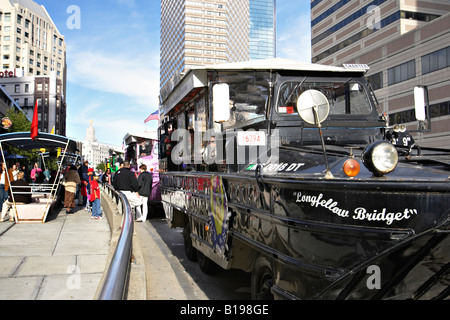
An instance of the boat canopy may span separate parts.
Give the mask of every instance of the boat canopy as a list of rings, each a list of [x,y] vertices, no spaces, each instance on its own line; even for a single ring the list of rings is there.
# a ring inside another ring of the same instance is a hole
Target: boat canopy
[[[64,148],[66,152],[74,152],[76,149],[76,141],[70,139],[66,137],[48,133],[40,133],[33,141],[30,136],[30,132],[14,132],[0,135],[0,144],[14,147],[25,150],[41,149],[42,148],[49,149]]]
[[[35,140],[31,139],[30,132],[15,132],[0,135],[0,150],[5,163],[5,156],[3,150],[5,146],[13,147],[26,151],[43,149],[50,150],[60,150],[61,161],[58,162],[58,169],[54,181],[49,181],[46,183],[30,183],[29,186],[14,186],[9,180],[12,201],[12,205],[9,211],[9,215],[14,219],[16,223],[45,223],[47,216],[56,205],[58,192],[60,188],[60,177],[65,156],[72,154],[77,150],[76,141],[66,137],[47,133],[39,133]],[[27,194],[31,195],[31,203],[19,203],[14,200],[18,194]],[[10,179],[9,173],[6,179]]]

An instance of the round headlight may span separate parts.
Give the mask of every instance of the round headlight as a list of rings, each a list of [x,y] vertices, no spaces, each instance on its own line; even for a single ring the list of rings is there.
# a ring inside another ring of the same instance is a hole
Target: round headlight
[[[363,163],[375,176],[380,177],[392,171],[396,168],[398,161],[398,154],[396,148],[392,144],[383,141],[379,141],[372,144],[368,146],[365,150],[363,154]]]

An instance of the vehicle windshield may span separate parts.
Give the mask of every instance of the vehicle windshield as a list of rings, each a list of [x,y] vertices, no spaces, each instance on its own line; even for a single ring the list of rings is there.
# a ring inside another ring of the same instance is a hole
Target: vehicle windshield
[[[242,125],[251,121],[264,120],[269,93],[270,89],[269,90],[270,73],[264,72],[225,72],[218,75],[217,74],[216,81],[222,83],[226,83],[229,85],[230,97],[230,119],[223,124],[225,129],[238,125]]]
[[[327,97],[330,107],[330,115],[369,115],[373,110],[363,86],[359,83],[355,82],[329,82],[287,81],[282,84],[279,91],[277,109],[278,113],[282,115],[298,115],[297,108],[297,101],[301,94],[307,90],[313,89],[321,92]]]

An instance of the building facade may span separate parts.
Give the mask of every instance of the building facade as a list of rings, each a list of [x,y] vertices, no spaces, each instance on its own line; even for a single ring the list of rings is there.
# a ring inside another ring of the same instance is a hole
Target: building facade
[[[29,76],[9,78],[0,78],[0,85],[11,97],[17,105],[18,104],[31,122],[36,100],[38,104],[38,123],[40,132],[53,132],[59,135],[65,135],[66,131],[66,106],[64,98],[63,87],[62,81],[57,78],[55,70],[48,75],[44,76]]]
[[[0,0],[0,43],[1,71],[8,75],[0,78],[0,84],[4,89],[27,114],[30,119],[37,100],[39,107],[39,131],[44,132],[50,132],[54,129],[56,134],[66,135],[66,45],[64,37],[58,30],[44,7],[31,0]],[[9,75],[13,72],[13,77]]]
[[[83,161],[87,160],[89,163],[89,167],[96,169],[99,164],[104,163],[106,164],[106,159],[109,159],[111,150],[117,153],[122,151],[121,147],[103,143],[99,142],[95,136],[95,129],[93,125],[93,120],[90,120],[90,124],[86,131],[86,138],[82,141],[81,156]]]
[[[8,110],[13,109],[18,112],[21,112],[25,114],[23,111],[15,102],[6,92],[3,88],[3,87],[0,86],[0,119],[2,119],[6,115]]]
[[[381,0],[358,0],[350,1],[346,0],[332,1],[312,0],[311,8],[312,63],[340,66],[346,63],[367,64],[370,68],[367,74],[383,111],[387,114],[390,125],[405,124],[409,130],[417,130],[418,124],[415,118],[413,89],[417,86],[426,86],[429,92],[431,124],[430,132],[413,134],[416,141],[421,146],[450,148],[450,48],[450,3],[446,0],[424,0],[420,1],[404,0],[391,1]]]
[[[221,0],[161,0],[161,36],[160,69],[160,87],[162,96],[167,95],[179,80],[181,74],[196,66],[244,61],[254,59],[273,58],[275,54],[275,0],[237,0],[233,1]]]

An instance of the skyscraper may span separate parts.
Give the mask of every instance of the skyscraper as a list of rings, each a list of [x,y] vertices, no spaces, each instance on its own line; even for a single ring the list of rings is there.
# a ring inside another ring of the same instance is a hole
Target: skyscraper
[[[174,81],[182,73],[193,66],[248,60],[248,27],[249,23],[248,0],[238,0],[234,1],[220,0],[197,1],[179,0],[161,0],[161,49],[160,62],[160,89],[171,87],[169,81]]]
[[[450,54],[450,4],[448,0],[396,1],[379,0],[335,1],[311,0],[312,62],[323,64],[340,66],[353,63],[366,64],[370,67],[367,76],[374,89],[382,109],[387,115],[390,125],[405,124],[409,130],[417,130],[417,122],[414,115],[414,99],[413,90],[415,86],[428,86],[432,122],[431,131],[424,133],[415,133],[414,137],[417,143],[424,146],[450,148]]]
[[[250,10],[250,39],[249,43],[250,47],[250,60],[275,58],[276,53],[276,0],[249,0]]]
[[[66,126],[66,105],[65,101],[66,81],[66,45],[64,37],[58,30],[45,8],[31,0],[0,0],[0,45],[1,69],[15,76],[1,77],[0,82],[4,89],[28,115],[30,120],[36,100],[39,105],[39,130],[43,132],[50,132],[55,126],[55,132],[65,136]]]
[[[162,96],[167,94],[177,82],[181,74],[194,66],[243,61],[253,59],[272,58],[275,54],[275,0],[199,0],[195,1],[183,0],[161,0],[161,36],[160,69],[160,87]]]

